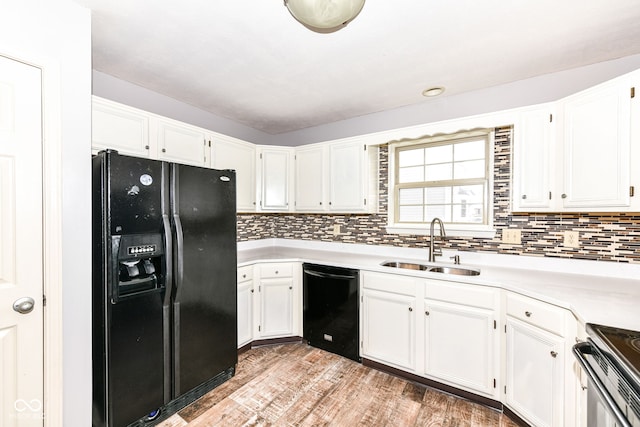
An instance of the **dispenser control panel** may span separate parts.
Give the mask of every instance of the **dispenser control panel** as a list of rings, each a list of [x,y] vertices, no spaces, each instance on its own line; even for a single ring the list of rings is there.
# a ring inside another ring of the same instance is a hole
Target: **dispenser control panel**
[[[153,254],[156,250],[157,248],[155,244],[150,244],[146,245],[141,245],[131,246],[127,247],[127,251],[128,255],[134,256],[143,255]]]

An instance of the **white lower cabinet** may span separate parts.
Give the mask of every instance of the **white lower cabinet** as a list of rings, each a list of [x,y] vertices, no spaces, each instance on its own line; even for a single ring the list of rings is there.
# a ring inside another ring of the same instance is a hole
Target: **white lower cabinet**
[[[506,338],[505,403],[512,410],[531,424],[539,427],[573,425],[573,401],[571,397],[574,386],[565,387],[566,363],[570,363],[569,346],[565,344],[567,313],[563,309],[515,294],[507,294]]]
[[[362,300],[361,298],[362,344],[361,356],[411,372],[415,371],[416,335],[415,331],[416,319],[416,280],[412,278],[388,274],[365,272],[361,272]]]
[[[437,380],[492,398],[496,397],[497,387],[497,374],[496,363],[499,359],[496,349],[496,331],[494,325],[494,314],[493,310],[429,300],[425,300],[425,346],[424,355],[426,375]]]
[[[300,335],[301,316],[300,267],[299,263],[261,263],[256,266],[256,280],[253,288],[257,287],[257,295],[254,307],[257,318],[254,331],[255,338],[264,339],[293,336]]]
[[[237,347],[239,348],[249,343],[253,340],[253,297],[254,293],[253,274],[253,266],[247,266],[238,268],[237,280],[238,284],[237,291]]]

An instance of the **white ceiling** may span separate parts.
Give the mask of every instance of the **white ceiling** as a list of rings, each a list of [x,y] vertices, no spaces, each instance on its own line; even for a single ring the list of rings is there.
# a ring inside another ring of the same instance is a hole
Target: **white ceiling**
[[[634,0],[368,0],[359,16],[343,30],[327,34],[314,33],[295,21],[279,0],[75,0],[92,9],[93,68],[97,70],[267,133],[278,134],[413,104],[430,102],[420,94],[427,87],[444,85],[448,96],[640,53],[640,4]]]

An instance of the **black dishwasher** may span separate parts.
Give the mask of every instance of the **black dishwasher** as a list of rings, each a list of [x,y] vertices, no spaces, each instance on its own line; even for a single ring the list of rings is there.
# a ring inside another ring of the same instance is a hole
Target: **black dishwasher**
[[[305,263],[303,267],[303,335],[309,345],[340,355],[359,362],[359,307],[359,270],[350,269]]]

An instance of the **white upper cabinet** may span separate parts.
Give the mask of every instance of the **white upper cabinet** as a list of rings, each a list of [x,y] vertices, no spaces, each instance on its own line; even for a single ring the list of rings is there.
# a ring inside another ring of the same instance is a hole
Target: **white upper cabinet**
[[[209,152],[210,142],[203,130],[173,120],[163,119],[157,119],[158,159],[167,161],[206,167],[210,165],[209,158]]]
[[[545,104],[522,112],[519,116],[519,120],[514,127],[513,160],[513,200],[512,211],[544,211],[552,208],[555,163],[556,158],[554,154],[555,144],[555,123],[553,119],[555,108],[554,104]]]
[[[327,163],[325,159],[326,155],[326,146],[320,145],[314,145],[307,147],[301,147],[296,149],[295,158],[295,211],[323,211],[326,207],[325,182]]]
[[[92,106],[92,148],[94,152],[106,149],[115,149],[121,154],[150,158],[152,153],[149,135],[149,116],[143,112],[97,97],[93,97]]]
[[[555,103],[541,105],[522,111],[514,127],[512,210],[528,212],[583,212],[636,211],[640,209],[639,196],[631,197],[640,182],[640,172],[633,171],[631,166],[640,160],[640,112],[634,92],[640,81],[640,72],[634,72],[570,96]]]
[[[618,208],[629,207],[630,178],[629,171],[630,166],[632,82],[628,75],[564,99],[561,103],[563,109],[564,181],[562,197],[564,208]]]
[[[290,207],[291,169],[291,161],[293,149],[284,147],[258,147],[257,151],[258,157],[258,165],[259,189],[258,193],[259,207],[260,211],[289,211]]]
[[[367,168],[366,145],[359,141],[354,142],[330,144],[329,149],[330,157],[329,196],[329,210],[342,212],[359,211],[367,211],[367,194],[366,181],[368,177]]]
[[[255,145],[233,138],[222,135],[213,136],[212,143],[212,167],[215,169],[231,169],[236,171],[237,212],[250,212],[255,211],[256,205],[255,177],[256,165]]]
[[[358,138],[352,141],[343,141],[309,145],[296,148],[295,161],[295,210],[302,212],[374,212],[377,207],[377,147],[368,147],[362,138]]]

